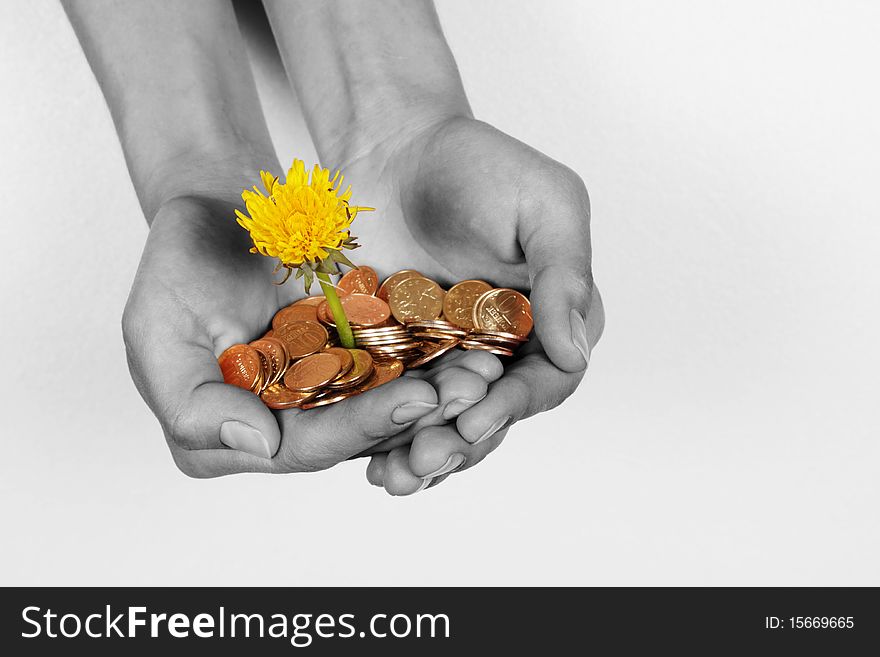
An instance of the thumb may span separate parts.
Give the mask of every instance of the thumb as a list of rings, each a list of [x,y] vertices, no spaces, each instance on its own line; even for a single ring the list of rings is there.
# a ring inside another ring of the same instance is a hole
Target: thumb
[[[578,178],[579,188],[575,193],[567,193],[549,203],[540,202],[523,213],[520,229],[520,241],[527,262],[531,287],[530,297],[537,335],[546,354],[556,367],[568,372],[582,371],[588,365],[591,346],[588,336],[587,324],[592,296],[591,248],[589,228],[590,214],[589,198],[582,182]]]
[[[228,447],[268,459],[276,453],[280,444],[280,431],[274,416],[257,396],[246,390],[224,383],[211,340],[201,329],[196,319],[181,312],[172,322],[159,322],[144,316],[136,310],[127,309],[122,323],[130,371],[139,391],[158,419],[169,441],[186,450],[201,450]]]

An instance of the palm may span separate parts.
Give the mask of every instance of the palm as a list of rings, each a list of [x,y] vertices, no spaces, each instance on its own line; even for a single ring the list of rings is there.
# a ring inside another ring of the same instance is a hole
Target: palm
[[[177,199],[164,207],[155,217],[129,303],[149,306],[148,318],[157,324],[166,324],[178,337],[194,341],[209,340],[213,349],[218,352],[233,343],[252,340],[264,331],[272,315],[290,292],[272,284],[270,260],[250,254],[248,236],[235,222],[232,206],[224,203],[199,200]]]
[[[542,156],[520,143],[479,122],[459,119],[428,135],[418,135],[391,155],[380,155],[378,149],[366,157],[346,165],[345,170],[355,186],[354,200],[359,203],[372,204],[378,209],[375,216],[361,215],[354,226],[363,248],[354,254],[356,261],[372,265],[385,275],[399,269],[412,268],[447,284],[468,278],[484,278],[499,286],[528,287],[528,276],[517,234],[518,195],[517,183]]]

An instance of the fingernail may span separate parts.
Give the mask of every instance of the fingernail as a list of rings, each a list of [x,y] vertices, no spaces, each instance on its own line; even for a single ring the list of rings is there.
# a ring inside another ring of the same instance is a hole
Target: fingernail
[[[220,441],[228,447],[266,459],[271,459],[272,455],[268,442],[261,432],[246,424],[238,421],[227,421],[222,424],[220,430]]]
[[[404,424],[413,421],[426,415],[433,410],[439,405],[419,401],[415,401],[401,405],[393,410],[391,416],[392,421],[397,424]]]
[[[445,464],[433,472],[423,478],[429,480],[434,478],[451,472],[463,466],[466,461],[466,457],[460,453],[455,453],[448,458]]]
[[[420,486],[414,493],[414,494],[419,492],[423,490],[429,486],[431,484],[432,480],[431,478],[425,478]]]
[[[457,417],[466,410],[480,401],[480,400],[457,399],[450,402],[445,406],[443,413],[443,419],[448,420]]]
[[[482,436],[472,444],[476,445],[491,437],[499,431],[510,422],[512,416],[505,416],[492,424]]]
[[[590,354],[589,346],[587,340],[587,333],[584,316],[575,308],[570,311],[571,336],[575,347],[580,351],[585,361],[585,366],[589,364]]]

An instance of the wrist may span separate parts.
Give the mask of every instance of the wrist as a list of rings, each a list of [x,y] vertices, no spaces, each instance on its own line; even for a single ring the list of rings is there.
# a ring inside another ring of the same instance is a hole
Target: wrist
[[[322,2],[266,0],[265,4],[289,77],[294,85],[322,163],[330,168],[343,168],[352,161],[382,145],[399,143],[401,138],[456,116],[472,116],[453,55],[446,42],[432,4],[424,0],[385,0],[375,3]]]
[[[158,209],[174,199],[182,197],[208,198],[232,206],[244,207],[241,197],[242,190],[252,187],[260,179],[259,172],[263,169],[281,177],[284,173],[273,150],[269,148],[256,149],[252,144],[229,140],[222,143],[205,141],[196,145],[180,146],[165,152],[150,165],[150,169],[132,178],[147,221],[151,223]]]

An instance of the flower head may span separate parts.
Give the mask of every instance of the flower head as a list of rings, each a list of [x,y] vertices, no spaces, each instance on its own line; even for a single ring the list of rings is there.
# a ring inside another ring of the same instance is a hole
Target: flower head
[[[260,172],[267,196],[254,186],[253,190],[244,190],[242,195],[248,214],[236,210],[237,222],[249,232],[254,244],[250,251],[279,259],[279,268],[284,267],[290,272],[297,269],[297,278],[305,274],[306,288],[310,287],[314,272],[336,273],[336,262],[354,267],[340,251],[358,247],[350,231],[351,224],[358,212],[374,209],[348,205],[351,194],[350,186],[341,193],[343,178],[338,170],[331,179],[329,170],[315,165],[310,177],[302,161],[297,159],[290,168],[284,183],[268,172]]]

